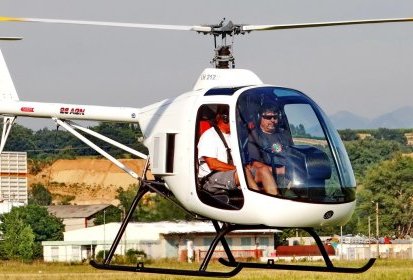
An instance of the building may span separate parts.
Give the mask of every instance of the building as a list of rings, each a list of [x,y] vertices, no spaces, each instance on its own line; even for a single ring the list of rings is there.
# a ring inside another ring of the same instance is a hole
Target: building
[[[158,222],[156,223],[129,223],[124,235],[117,249],[116,254],[123,255],[130,249],[144,251],[150,259],[169,258],[178,259],[182,261],[192,260],[197,261],[202,261],[215,235],[215,230],[212,224],[208,222]],[[64,232],[64,241],[42,241],[44,261],[59,261],[63,262],[80,261],[94,257],[99,251],[109,249],[120,227],[120,223],[111,223],[103,225]],[[274,256],[274,235],[278,230],[244,230],[234,232],[228,235],[226,239],[235,257],[244,259]],[[214,254],[213,258],[217,258],[226,254],[219,243]]]
[[[20,202],[16,202],[2,201],[4,202],[0,203],[0,214],[2,214],[9,213],[13,207],[20,207],[26,205]]]
[[[3,201],[8,202],[14,205],[28,204],[27,175],[27,152],[2,152],[0,155],[0,201],[3,202]]]
[[[69,231],[94,226],[94,218],[96,214],[104,210],[112,205],[109,204],[95,204],[93,205],[56,205],[48,206],[47,209],[49,213],[54,215],[58,218],[62,219],[65,226],[65,231]]]
[[[320,237],[324,244],[328,244],[334,247],[335,252],[334,256],[329,256],[333,259],[356,260],[364,260],[372,258],[388,258],[413,259],[413,238],[407,239],[397,239],[393,240],[382,238],[379,240],[379,244],[377,244],[377,239],[359,235],[343,235],[345,236],[324,237]],[[293,237],[288,239],[290,246],[302,245],[307,246],[314,244],[314,239],[311,237]],[[302,255],[301,257],[310,260],[322,260],[321,256],[309,255]],[[292,257],[282,257],[286,260],[292,259]],[[294,256],[295,259],[298,259],[298,256]],[[278,253],[276,257],[280,257]]]
[[[378,241],[374,238],[368,238],[364,236],[354,235],[356,236],[344,236],[342,240],[343,242],[336,245],[336,254],[340,259],[351,260],[357,260],[373,258],[390,258],[409,259],[413,259],[413,238],[403,239],[395,239],[391,240],[388,238],[380,238]]]
[[[404,134],[407,140],[407,145],[413,146],[413,133],[406,133]]]
[[[211,242],[215,236],[215,230],[212,224],[208,222],[158,222],[154,223],[129,223],[116,251],[115,255],[124,255],[130,249],[144,251],[150,259],[168,258],[183,261],[192,261],[201,262],[204,258]],[[297,237],[289,238],[289,246],[282,246],[284,251],[275,246],[275,237],[279,230],[243,230],[232,232],[225,237],[235,258],[239,260],[253,259],[259,261],[265,262],[269,259],[287,261],[300,259],[313,260],[321,260],[322,258],[314,244],[314,239],[307,237]],[[97,226],[64,232],[64,241],[42,241],[44,261],[78,262],[93,258],[101,251],[109,249],[120,227],[120,223],[111,223]],[[376,257],[378,250],[381,258],[400,258],[413,259],[413,239],[399,240],[389,244],[379,244],[379,249],[376,244],[349,243],[340,243],[340,237],[322,237],[323,242],[327,245],[330,259],[361,260]],[[227,257],[220,242],[211,258]],[[288,256],[288,252],[295,252]]]

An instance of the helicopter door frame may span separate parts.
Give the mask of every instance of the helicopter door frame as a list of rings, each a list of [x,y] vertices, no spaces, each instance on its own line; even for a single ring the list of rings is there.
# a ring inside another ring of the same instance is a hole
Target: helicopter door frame
[[[244,201],[244,196],[242,190],[235,190],[231,191],[223,190],[219,193],[213,194],[207,191],[202,188],[199,176],[199,169],[198,150],[197,145],[203,133],[214,126],[217,108],[219,106],[227,106],[229,115],[231,116],[231,104],[226,102],[212,102],[200,104],[196,111],[195,131],[194,144],[194,168],[196,191],[199,200],[206,205],[225,210],[239,210],[243,207]],[[238,149],[232,149],[232,151],[236,150]],[[232,155],[234,158],[233,152]]]

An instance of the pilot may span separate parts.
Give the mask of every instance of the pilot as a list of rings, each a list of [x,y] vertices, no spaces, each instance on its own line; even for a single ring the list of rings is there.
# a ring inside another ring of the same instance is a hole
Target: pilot
[[[279,195],[279,190],[277,182],[280,182],[285,178],[286,153],[289,143],[288,139],[279,126],[279,120],[280,116],[279,112],[274,105],[268,104],[262,107],[259,114],[259,126],[252,131],[249,136],[248,148],[250,163],[247,167],[251,172],[257,184],[261,182],[264,192],[273,195]],[[253,185],[249,187],[260,191]],[[273,174],[276,175],[277,180],[274,178]]]
[[[236,189],[239,185],[239,181],[236,169],[232,162],[230,136],[229,111],[229,107],[225,105],[222,105],[217,107],[216,124],[207,130],[202,134],[198,143],[199,177],[202,185],[205,190],[211,193],[215,193],[221,190],[227,190]]]

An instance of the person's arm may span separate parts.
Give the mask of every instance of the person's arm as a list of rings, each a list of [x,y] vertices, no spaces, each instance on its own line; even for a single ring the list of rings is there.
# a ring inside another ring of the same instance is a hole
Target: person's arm
[[[254,160],[251,164],[252,167],[255,168],[260,168],[264,166],[268,167],[269,168],[271,167],[262,162],[258,161],[256,161]]]
[[[234,165],[228,164],[218,160],[218,159],[210,157],[204,157],[204,159],[207,164],[209,168],[209,169],[217,171],[227,171],[236,169]]]

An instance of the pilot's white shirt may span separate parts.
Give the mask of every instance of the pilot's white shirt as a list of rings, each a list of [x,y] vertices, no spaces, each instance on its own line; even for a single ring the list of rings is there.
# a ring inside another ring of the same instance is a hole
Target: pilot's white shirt
[[[199,168],[199,172],[198,177],[203,177],[210,173],[211,171],[208,166],[204,160],[204,157],[209,157],[218,159],[220,161],[227,163],[227,154],[225,146],[223,142],[213,127],[211,127],[202,134],[198,143],[198,152]],[[222,133],[225,139],[229,148],[231,148],[230,141],[230,134]]]

